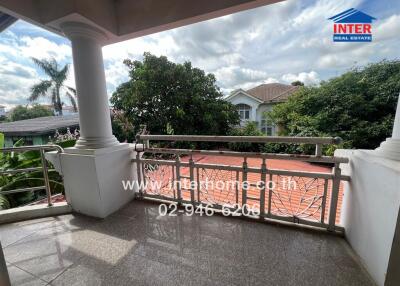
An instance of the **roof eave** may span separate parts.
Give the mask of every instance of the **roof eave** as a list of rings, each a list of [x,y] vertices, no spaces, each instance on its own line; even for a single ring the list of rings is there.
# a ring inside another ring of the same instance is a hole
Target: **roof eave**
[[[249,94],[246,91],[242,90],[238,90],[238,91],[233,94],[232,94],[225,99],[226,100],[230,99],[236,96],[240,93],[242,93],[247,96],[255,100],[260,103],[264,103],[264,101],[260,100],[260,99]]]

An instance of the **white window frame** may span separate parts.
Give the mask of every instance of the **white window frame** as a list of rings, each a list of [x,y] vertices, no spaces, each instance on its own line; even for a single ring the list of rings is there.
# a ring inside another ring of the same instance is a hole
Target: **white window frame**
[[[240,119],[242,121],[246,121],[250,120],[251,108],[252,107],[246,104],[237,104],[236,106],[239,113]]]
[[[274,125],[271,120],[263,119],[261,119],[260,129],[262,133],[266,134],[268,136],[272,136],[274,132]]]

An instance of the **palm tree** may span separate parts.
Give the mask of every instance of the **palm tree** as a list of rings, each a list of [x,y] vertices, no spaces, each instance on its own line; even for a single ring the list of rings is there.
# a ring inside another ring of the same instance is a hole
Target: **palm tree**
[[[41,97],[50,97],[56,115],[62,115],[62,107],[64,103],[61,100],[61,95],[62,91],[69,100],[74,109],[75,112],[77,112],[76,96],[76,92],[74,88],[64,85],[65,80],[66,81],[69,69],[69,65],[67,64],[62,68],[60,69],[59,65],[54,58],[48,59],[44,59],[40,60],[36,58],[32,58],[33,62],[49,77],[49,79],[43,80],[31,87],[31,94],[28,99],[30,102],[36,101]]]

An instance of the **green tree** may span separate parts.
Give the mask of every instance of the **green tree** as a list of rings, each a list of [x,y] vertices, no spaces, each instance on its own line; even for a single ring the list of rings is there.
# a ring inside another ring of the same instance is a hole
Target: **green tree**
[[[31,107],[30,108],[26,106],[19,105],[12,109],[10,113],[9,118],[10,121],[14,121],[30,119],[39,117],[52,116],[54,115],[52,111],[48,108],[44,106],[36,104]]]
[[[229,135],[234,136],[263,136],[266,135],[262,133],[259,129],[257,125],[257,122],[252,121],[248,121],[243,127],[237,127],[232,129]],[[263,149],[263,144],[256,143],[240,142],[233,142],[228,144],[229,149],[234,151],[249,152],[257,152]]]
[[[304,83],[298,80],[295,81],[290,84],[293,86],[304,86]]]
[[[113,110],[111,114],[111,118],[112,126],[113,133],[120,142],[133,142],[135,139],[134,127],[127,117],[121,111]]]
[[[32,102],[37,101],[41,97],[49,97],[54,108],[56,115],[62,115],[62,107],[63,103],[61,99],[62,91],[69,100],[74,108],[75,112],[77,111],[76,98],[76,91],[71,87],[65,85],[65,81],[66,81],[69,70],[69,65],[67,64],[61,68],[57,62],[54,58],[48,59],[44,59],[40,60],[36,58],[32,58],[33,62],[48,76],[48,79],[42,80],[31,88],[31,94],[28,99],[28,100]]]
[[[146,125],[146,129],[154,134],[213,134],[218,135],[227,134],[231,126],[239,122],[239,116],[234,106],[223,99],[223,95],[217,86],[215,77],[197,68],[193,68],[190,62],[179,64],[171,62],[164,56],[158,57],[145,52],[143,61],[124,60],[125,65],[129,68],[130,80],[120,85],[111,97],[111,102],[117,110],[122,111],[133,125],[136,133],[140,130],[140,126]]]
[[[339,136],[344,139],[344,147],[349,148],[365,148],[372,149],[377,147],[387,137],[391,134],[397,101],[400,88],[400,60],[384,61],[353,69],[340,76],[321,83],[319,87],[302,87],[284,103],[275,106],[271,112],[266,115],[276,123],[285,128],[281,135],[300,136]]]

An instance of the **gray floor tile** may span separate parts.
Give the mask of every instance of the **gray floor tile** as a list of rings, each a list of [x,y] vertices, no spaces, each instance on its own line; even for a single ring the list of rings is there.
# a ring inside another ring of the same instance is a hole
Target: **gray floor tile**
[[[345,241],[341,238],[314,232],[217,216],[205,217],[179,215],[175,217],[161,217],[158,212],[158,205],[140,201],[136,201],[129,204],[120,211],[103,220],[96,220],[79,215],[63,216],[45,227],[38,226],[40,230],[9,246],[4,249],[6,260],[54,285],[223,285],[373,285],[368,275],[362,267]]]
[[[47,282],[43,281],[36,277],[14,266],[10,265],[9,267],[8,265],[8,270],[11,282],[11,285],[16,286],[42,286],[47,285]]]

